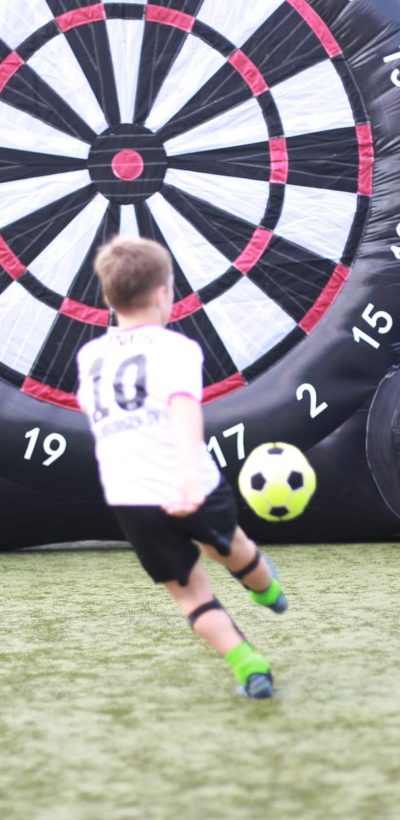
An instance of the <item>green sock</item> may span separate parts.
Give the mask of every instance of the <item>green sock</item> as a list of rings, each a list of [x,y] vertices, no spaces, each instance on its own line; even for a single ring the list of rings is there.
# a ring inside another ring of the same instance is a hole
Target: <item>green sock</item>
[[[240,684],[245,684],[248,678],[252,674],[267,674],[270,670],[270,664],[268,660],[257,652],[245,641],[240,644],[228,652],[224,657]]]
[[[249,595],[250,599],[254,602],[265,606],[269,606],[275,604],[279,597],[282,591],[281,585],[277,579],[273,578],[269,587],[265,591],[260,592],[249,590]]]

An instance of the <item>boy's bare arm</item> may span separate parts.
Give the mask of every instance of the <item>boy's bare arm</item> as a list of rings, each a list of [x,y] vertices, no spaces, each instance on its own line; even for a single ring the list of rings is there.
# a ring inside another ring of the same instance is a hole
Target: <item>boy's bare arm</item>
[[[204,501],[205,497],[201,479],[201,468],[200,464],[204,425],[201,404],[193,397],[178,394],[170,400],[170,417],[172,430],[175,441],[182,474],[182,488],[181,499],[164,507],[165,511],[169,514],[179,516],[189,515],[197,510]]]

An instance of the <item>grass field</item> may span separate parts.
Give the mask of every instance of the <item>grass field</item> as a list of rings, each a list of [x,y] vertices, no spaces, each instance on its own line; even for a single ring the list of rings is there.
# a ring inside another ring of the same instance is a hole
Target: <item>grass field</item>
[[[273,702],[250,702],[235,696],[230,670],[187,630],[166,593],[154,587],[141,570],[133,553],[127,550],[29,552],[0,555],[2,586],[0,627],[1,631],[0,820],[196,820],[279,818],[369,820],[398,820],[400,813],[400,731],[399,608],[400,546],[378,545],[272,547],[268,550],[280,567],[291,610],[281,618],[250,604],[240,588],[221,568],[210,565],[215,591],[250,638],[272,658],[278,691]]]

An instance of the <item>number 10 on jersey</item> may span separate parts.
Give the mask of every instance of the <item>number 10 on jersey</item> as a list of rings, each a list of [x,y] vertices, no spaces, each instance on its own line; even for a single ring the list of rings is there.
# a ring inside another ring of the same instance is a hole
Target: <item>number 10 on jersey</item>
[[[146,360],[144,355],[139,354],[128,358],[119,365],[114,374],[112,385],[114,400],[121,409],[127,411],[133,411],[142,407],[147,396],[146,383]],[[98,359],[93,363],[90,373],[93,382],[94,398],[93,422],[98,422],[110,415],[110,408],[107,404],[106,397],[102,395],[102,375],[103,359]]]

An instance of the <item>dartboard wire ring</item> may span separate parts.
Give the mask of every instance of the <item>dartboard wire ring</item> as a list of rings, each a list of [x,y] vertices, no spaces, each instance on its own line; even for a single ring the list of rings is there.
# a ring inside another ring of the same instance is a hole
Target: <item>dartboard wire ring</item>
[[[359,151],[359,195],[370,196],[372,165],[370,124],[366,121],[359,121],[356,128]],[[270,91],[261,73],[242,50],[232,44],[232,53],[228,61],[250,88],[258,102],[262,94]],[[247,274],[267,249],[273,236],[273,232],[258,224],[254,231],[251,239],[233,263],[243,274]],[[326,297],[329,291],[329,300],[339,292],[351,269],[339,263],[335,268],[324,293],[320,294],[311,310],[303,319],[303,331],[310,332],[327,306]],[[107,11],[113,5],[98,3],[54,18],[59,29],[56,34],[65,33],[75,27],[105,20]],[[196,18],[178,11],[172,11],[161,6],[150,5],[139,7],[147,22],[173,26],[194,34]],[[64,296],[60,312],[76,320],[103,327],[107,324],[108,313],[104,309],[97,310]],[[272,146],[272,182],[284,187],[289,171],[286,139],[283,135],[270,138]],[[75,399],[64,391],[51,388],[47,393],[45,384],[40,385],[40,397],[33,379],[24,377],[22,390],[45,400],[72,407]],[[26,271],[26,267],[13,252],[7,241],[3,238],[0,250],[0,259],[7,274],[15,281]],[[0,85],[1,92],[26,63],[17,50],[6,56],[0,65]],[[195,293],[175,305],[175,316],[180,319],[197,312],[202,304]],[[304,0],[287,0],[314,29],[317,16]],[[332,53],[327,52],[333,61],[341,55],[341,50],[324,26],[322,40]],[[245,381],[238,372],[226,380],[225,388],[229,390],[243,385]],[[208,394],[209,398],[219,394],[218,385],[212,385]],[[21,52],[29,50],[29,42],[25,41]]]

